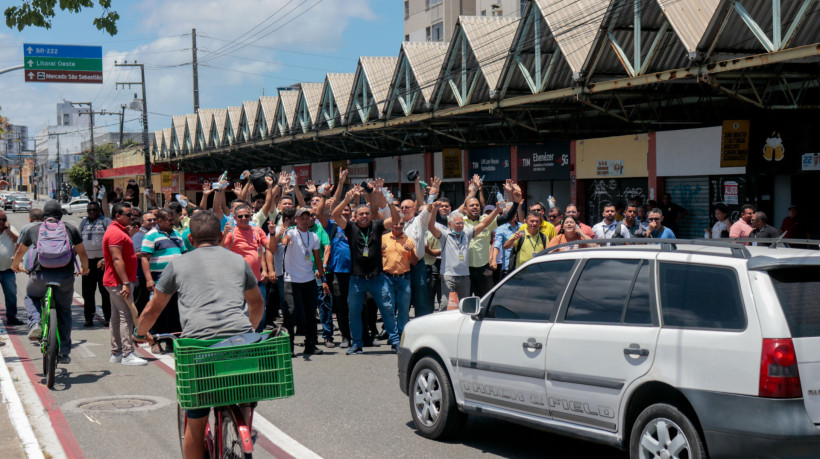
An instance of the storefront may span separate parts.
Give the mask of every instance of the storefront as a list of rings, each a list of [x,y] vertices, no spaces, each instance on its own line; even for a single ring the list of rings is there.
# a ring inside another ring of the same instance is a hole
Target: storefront
[[[433,153],[434,171],[434,175],[442,180],[440,195],[448,198],[452,204],[454,210],[463,203],[465,196],[465,167],[464,163],[463,150],[454,148],[449,148],[441,151]]]
[[[728,157],[735,154],[733,149],[744,149],[744,138],[748,139],[748,124],[729,121],[725,126],[669,131],[655,133],[656,174],[663,182],[663,192],[670,194],[672,202],[677,204],[686,210],[687,214],[680,222],[676,236],[680,238],[702,238],[705,230],[714,224],[714,208],[719,202],[728,206],[730,214],[739,215],[740,207],[746,203],[746,193],[745,168],[726,161]],[[657,198],[659,205],[663,202],[661,194]],[[729,154],[722,156],[723,146]],[[720,158],[724,158],[723,167]]]
[[[382,157],[374,159],[374,177],[383,179],[387,189],[393,193],[395,198],[399,199],[401,198],[400,187],[400,173],[398,156],[390,156],[388,157]]]
[[[579,210],[585,209],[581,217],[584,222],[591,225],[601,220],[604,205],[608,203],[624,207],[631,201],[637,199],[644,203],[649,199],[648,163],[649,153],[649,134],[631,135],[581,140],[575,141],[575,168],[577,181],[575,187],[583,189],[583,200],[579,199]]]
[[[517,147],[516,161],[517,169],[517,180],[525,191],[526,203],[531,204],[537,202],[541,202],[548,206],[547,200],[550,195],[554,197],[558,206],[564,208],[571,202],[570,191],[570,142],[550,142],[539,145],[526,145]]]
[[[496,200],[496,194],[499,192],[504,193],[504,187],[506,180],[511,179],[511,151],[510,147],[490,147],[492,148],[472,149],[467,151],[468,177],[472,177],[476,175],[483,178],[485,197],[487,204],[495,204]]]

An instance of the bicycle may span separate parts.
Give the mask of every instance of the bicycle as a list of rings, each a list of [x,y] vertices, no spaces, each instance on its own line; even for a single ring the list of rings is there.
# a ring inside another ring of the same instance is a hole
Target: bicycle
[[[208,422],[204,436],[205,448],[210,458],[252,458],[254,443],[252,425],[254,411],[258,401],[288,397],[293,395],[293,380],[289,338],[280,328],[271,333],[264,333],[261,342],[215,348],[211,346],[224,340],[199,340],[179,338],[174,334],[159,334],[154,336],[154,342],[172,341],[176,363],[176,380],[178,400],[177,411],[179,443],[182,451],[187,423],[186,409],[213,407],[213,426]]]
[[[46,380],[46,384],[49,389],[53,389],[59,350],[61,345],[58,330],[58,326],[57,309],[52,307],[52,292],[53,288],[60,287],[58,283],[48,282],[45,295],[42,301],[41,320],[42,336],[40,344],[41,351],[43,355],[43,373]]]

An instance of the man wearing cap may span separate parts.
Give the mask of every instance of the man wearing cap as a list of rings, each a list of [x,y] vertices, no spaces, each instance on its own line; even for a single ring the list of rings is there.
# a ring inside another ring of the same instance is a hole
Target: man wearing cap
[[[75,257],[63,267],[49,268],[40,266],[35,256],[26,291],[25,306],[28,314],[29,328],[28,338],[35,341],[42,334],[41,323],[41,299],[46,293],[48,283],[56,283],[60,285],[53,290],[53,298],[58,314],[58,327],[60,338],[59,363],[64,364],[70,363],[71,335],[72,321],[70,308],[73,300],[74,287]],[[12,269],[16,272],[25,272],[20,263],[29,247],[38,243],[40,228],[44,222],[33,222],[20,236],[18,240],[19,245],[12,261]],[[76,255],[80,262],[80,273],[85,276],[89,274],[89,262],[83,243],[83,239],[77,228],[70,224],[61,222]],[[62,215],[61,204],[55,200],[50,200],[45,205],[43,211],[45,221],[52,223],[60,222]]]

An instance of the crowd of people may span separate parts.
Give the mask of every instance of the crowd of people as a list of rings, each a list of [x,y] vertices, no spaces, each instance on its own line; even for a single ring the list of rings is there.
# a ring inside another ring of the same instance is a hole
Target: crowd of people
[[[70,310],[75,268],[83,275],[84,327],[94,327],[95,317],[110,329],[112,363],[143,366],[148,362],[134,353],[132,303],[141,315],[150,299],[159,293],[165,306],[153,312],[151,333],[179,333],[185,324],[203,320],[181,311],[167,267],[174,260],[196,250],[191,231],[192,217],[203,211],[219,222],[219,241],[208,245],[211,258],[219,254],[211,250],[217,245],[242,257],[263,306],[255,328],[260,332],[280,317],[291,338],[291,350],[295,354],[294,336],[304,335],[304,355],[321,354],[323,348],[345,347],[347,354],[357,354],[383,340],[395,351],[412,311],[416,318],[444,308],[469,295],[483,296],[507,274],[546,248],[566,250],[597,245],[595,241],[623,238],[675,239],[675,228],[687,212],[665,195],[661,206],[631,202],[625,206],[603,205],[602,220],[590,227],[583,222],[574,203],[560,208],[553,199],[524,206],[522,190],[513,180],[507,180],[495,205],[488,205],[485,187],[478,175],[469,180],[464,203],[454,203],[440,193],[441,180],[433,176],[427,184],[414,174],[412,199],[396,200],[380,178],[345,188],[308,181],[302,189],[287,172],[269,173],[253,180],[247,170],[233,187],[226,181],[204,183],[199,206],[189,202],[184,196],[164,193],[164,207],[157,207],[158,196],[146,191],[147,211],[138,209],[139,190],[135,183],[111,193],[100,193],[101,201],[91,201],[78,228],[61,221],[61,207],[55,200],[30,213],[30,223],[18,233],[0,211],[0,257],[10,265],[0,272],[0,280],[6,299],[7,325],[23,325],[16,317],[16,289],[13,272],[30,272],[25,301],[31,340],[40,338],[39,305],[48,283],[56,282],[55,301]],[[718,204],[710,237],[752,238],[805,237],[793,206],[781,232],[768,225],[766,215],[745,204],[737,223],[729,222],[728,208]],[[55,267],[28,255],[42,237],[65,240],[77,262]],[[60,318],[62,363],[70,361],[70,313],[62,312]],[[96,292],[100,290],[103,317],[96,316]],[[347,183],[347,170],[339,170],[338,183]],[[219,324],[219,317],[209,317],[210,323]],[[341,342],[335,342],[335,330],[339,331]],[[383,329],[376,328],[380,314]],[[228,201],[228,190],[237,197]]]

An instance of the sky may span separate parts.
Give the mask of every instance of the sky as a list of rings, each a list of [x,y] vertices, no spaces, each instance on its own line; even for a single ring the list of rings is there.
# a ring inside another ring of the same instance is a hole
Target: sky
[[[191,29],[196,28],[197,37],[200,108],[222,108],[241,105],[242,101],[258,99],[261,95],[277,95],[276,89],[301,82],[323,82],[327,72],[355,72],[359,56],[398,56],[403,36],[403,3],[395,0],[147,0],[138,2],[114,0],[113,7],[120,15],[117,35],[111,37],[91,24],[100,10],[88,9],[72,14],[58,10],[51,29],[28,27],[21,31],[0,24],[0,69],[23,64],[23,44],[99,45],[103,52],[103,84],[25,83],[23,69],[0,74],[0,113],[13,124],[29,126],[30,137],[47,125],[56,123],[56,104],[63,101],[92,102],[94,111],[120,112],[121,104],[128,105],[136,93],[141,97],[139,85],[117,89],[115,83],[140,81],[139,68],[114,66],[115,61],[145,63],[149,132],[171,126],[171,116],[193,113],[192,52]],[[141,112],[126,109],[125,131],[142,131]],[[95,122],[99,130],[118,131],[119,116],[96,116]],[[9,0],[16,4],[23,0]]]

